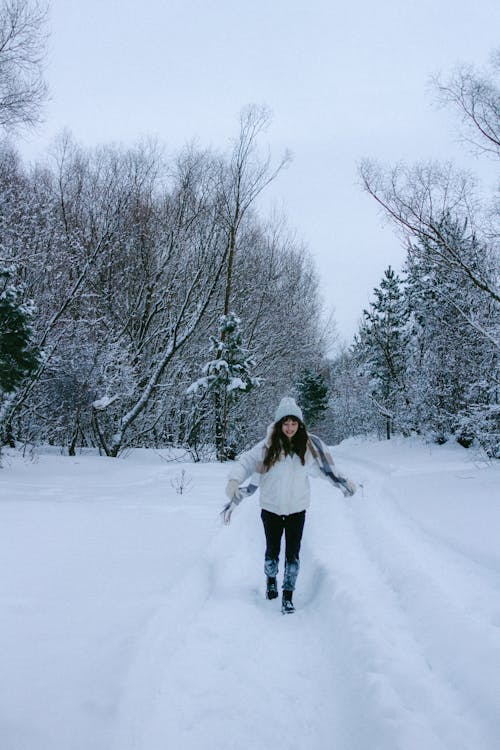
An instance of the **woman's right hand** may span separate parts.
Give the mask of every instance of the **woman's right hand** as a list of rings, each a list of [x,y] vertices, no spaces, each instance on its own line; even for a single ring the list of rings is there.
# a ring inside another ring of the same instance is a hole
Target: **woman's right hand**
[[[342,492],[343,490],[344,497],[351,497],[355,494],[357,490],[357,486],[356,485],[352,480],[348,479],[345,482],[344,486]]]
[[[229,525],[231,518],[232,513],[236,506],[234,502],[231,500],[230,502],[225,505],[221,513],[223,521],[225,525]]]

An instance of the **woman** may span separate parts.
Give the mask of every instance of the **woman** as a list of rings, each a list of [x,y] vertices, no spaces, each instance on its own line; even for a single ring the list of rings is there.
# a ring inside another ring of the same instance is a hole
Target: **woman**
[[[342,490],[345,496],[352,496],[356,490],[354,483],[338,474],[334,468],[333,461],[325,445],[315,436],[307,433],[301,409],[291,397],[282,399],[276,411],[273,424],[268,432],[267,438],[242,455],[232,466],[227,482],[226,493],[230,501],[223,509],[225,523],[229,523],[233,510],[245,494],[250,494],[257,487],[252,483],[246,488],[240,488],[240,484],[254,473],[260,475],[260,497],[261,513],[266,539],[265,564],[264,568],[267,581],[266,594],[268,599],[278,598],[277,577],[282,534],[285,533],[285,563],[283,583],[282,613],[291,613],[295,611],[292,599],[299,568],[299,554],[306,512],[310,502],[309,475],[323,476]]]

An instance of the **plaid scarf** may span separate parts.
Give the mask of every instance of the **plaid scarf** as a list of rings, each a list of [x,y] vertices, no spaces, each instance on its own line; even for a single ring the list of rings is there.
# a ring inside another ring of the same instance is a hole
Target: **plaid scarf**
[[[321,471],[334,485],[342,490],[344,494],[351,496],[353,493],[346,478],[335,472],[335,467],[333,458],[327,446],[316,436],[308,432],[308,446]]]

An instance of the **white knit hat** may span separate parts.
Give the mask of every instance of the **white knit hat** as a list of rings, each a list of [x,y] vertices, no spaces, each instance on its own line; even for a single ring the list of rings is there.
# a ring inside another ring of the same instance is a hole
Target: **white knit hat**
[[[301,408],[297,404],[293,398],[289,397],[283,397],[275,413],[275,423],[279,421],[284,417],[288,416],[292,416],[303,422],[303,416]]]

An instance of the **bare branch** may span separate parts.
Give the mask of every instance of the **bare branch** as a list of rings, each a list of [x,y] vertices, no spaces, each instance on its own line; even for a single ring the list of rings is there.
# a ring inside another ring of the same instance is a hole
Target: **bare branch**
[[[488,263],[470,261],[483,260],[487,250],[483,244],[475,241],[474,223],[473,182],[468,175],[456,171],[450,166],[444,168],[434,164],[420,165],[410,169],[399,165],[389,173],[368,160],[361,164],[361,177],[365,189],[377,202],[402,232],[407,242],[413,237],[423,241],[434,262],[458,269],[477,287],[498,303],[500,299],[500,293],[497,288],[495,276],[488,272]],[[462,246],[457,246],[443,229],[443,219],[452,216],[462,220],[470,226],[470,247],[477,246],[478,250],[465,254]]]
[[[467,132],[472,134],[464,139],[481,151],[493,153],[500,157],[500,89],[493,76],[486,73],[479,73],[470,65],[460,65],[455,70],[452,75],[447,81],[443,81],[438,77],[433,78],[433,82],[437,92],[439,101],[443,104],[452,106],[459,114]],[[495,63],[493,69],[494,75],[497,71]]]

